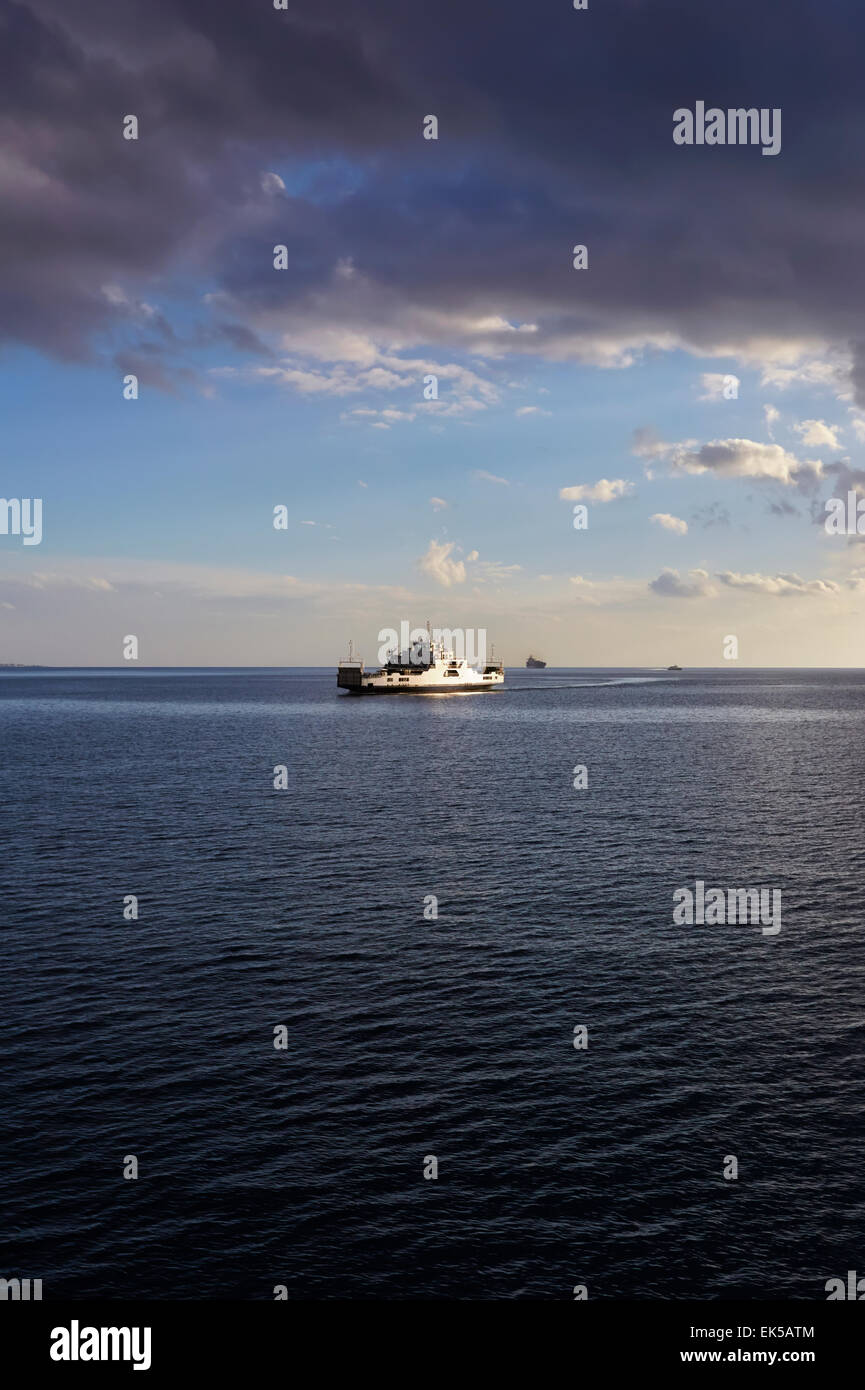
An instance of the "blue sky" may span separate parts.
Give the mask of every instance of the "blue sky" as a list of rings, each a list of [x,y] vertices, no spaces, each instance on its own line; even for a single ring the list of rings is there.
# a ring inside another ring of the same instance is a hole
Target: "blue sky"
[[[829,7],[820,39],[837,56],[833,72],[805,22],[778,42],[773,3],[760,18],[736,3],[732,18],[750,40],[744,69],[710,21],[680,4],[623,3],[617,16],[542,6],[530,27],[520,5],[503,5],[493,41],[481,7],[447,5],[423,43],[400,6],[380,5],[365,27],[347,4],[311,19],[303,6],[253,14],[232,3],[164,7],[156,19],[135,2],[110,19],[96,0],[67,15],[34,0],[15,11],[33,58],[5,118],[11,152],[0,174],[10,218],[0,295],[4,496],[43,498],[42,544],[0,534],[0,660],[52,664],[118,664],[124,634],[139,635],[142,664],[332,664],[352,635],[374,660],[378,629],[401,622],[483,627],[509,663],[533,651],[554,664],[721,665],[724,637],[739,635],[741,665],[860,665],[865,566],[858,539],[825,534],[825,499],[864,491],[865,414],[857,308],[865,208],[851,169],[855,144],[830,137],[832,116],[862,122],[855,69],[833,47],[860,17],[845,3]],[[785,108],[783,152],[675,147],[670,129],[684,93]],[[87,98],[58,120],[58,90],[78,85]],[[139,113],[139,140],[118,137],[123,112]],[[439,140],[422,139],[423,117],[438,110]],[[573,270],[571,247],[588,245],[589,269]],[[588,507],[587,530],[571,525],[576,497]],[[122,399],[126,373],[139,376],[139,399]],[[439,400],[424,401],[424,377],[438,375]],[[274,245],[287,246],[287,270],[273,269]],[[288,507],[287,530],[273,529],[276,505]],[[723,398],[723,376],[736,379],[735,398]]]

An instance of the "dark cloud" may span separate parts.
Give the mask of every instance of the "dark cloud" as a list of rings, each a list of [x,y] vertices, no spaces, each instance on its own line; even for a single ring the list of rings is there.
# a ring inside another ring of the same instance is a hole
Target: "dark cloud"
[[[842,500],[846,510],[850,493],[856,494],[857,500],[865,495],[865,470],[851,465],[849,458],[825,465],[824,469],[830,488],[825,490],[826,495],[810,500],[810,522],[816,526],[825,529],[829,515],[827,504],[830,497]],[[846,543],[858,545],[865,541],[865,535],[860,535],[857,530],[853,535],[846,535]],[[853,524],[856,525],[857,518],[854,509]]]
[[[769,514],[780,517],[791,517],[800,515],[799,509],[783,497],[778,497],[766,500],[766,509]]]
[[[846,493],[849,489],[865,496],[865,469],[858,468],[851,465],[849,459],[839,461],[825,465],[824,472],[833,479],[837,492]]]
[[[728,509],[718,502],[714,502],[697,509],[692,513],[691,524],[699,526],[706,530],[717,526],[726,527],[731,526],[731,517]]]
[[[244,325],[235,323],[218,323],[215,329],[214,338],[226,340],[235,350],[270,359],[273,355],[271,349],[254,333]]]
[[[148,353],[143,348],[137,352],[122,351],[115,355],[114,362],[118,375],[125,378],[129,373],[136,376],[140,386],[150,386],[171,394],[179,394],[182,388],[201,387],[201,379],[195,369],[178,366],[167,368],[154,352]]]
[[[167,362],[180,363],[196,338],[176,325],[194,316],[203,335],[222,332],[238,349],[261,353],[287,323],[373,333],[380,341],[542,352],[552,357],[622,360],[627,351],[679,342],[706,352],[757,340],[823,340],[853,355],[852,388],[865,403],[865,351],[861,343],[865,193],[858,166],[865,128],[859,57],[865,14],[848,0],[815,6],[808,0],[734,0],[717,7],[680,0],[602,4],[578,13],[561,1],[440,0],[432,10],[393,0],[330,0],[323,7],[292,0],[287,13],[247,0],[20,0],[0,0],[0,193],[2,197],[0,334],[65,358],[91,358],[113,334],[128,335],[130,310],[105,287],[124,287],[131,303],[155,304],[166,320],[145,325]],[[755,148],[687,148],[672,143],[672,111],[700,99],[723,106],[781,107],[783,151],[767,159]],[[141,120],[138,142],[121,139],[121,118],[131,112]],[[289,247],[289,270],[274,273],[270,252],[277,241]],[[570,247],[589,245],[589,271],[571,269]],[[440,117],[439,141],[420,139],[426,113]],[[262,187],[261,174],[273,170],[286,182],[285,194]],[[507,324],[535,326],[520,336]],[[341,261],[354,273],[334,277]]]

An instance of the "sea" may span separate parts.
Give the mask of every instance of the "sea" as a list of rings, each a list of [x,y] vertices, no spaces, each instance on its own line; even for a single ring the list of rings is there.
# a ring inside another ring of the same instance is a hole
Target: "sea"
[[[568,1300],[825,1299],[825,1281],[864,1267],[865,937],[865,672],[842,670],[508,670],[505,688],[480,694],[360,699],[336,692],[334,669],[18,670],[0,674],[0,1029],[0,1276],[42,1279],[44,1299]],[[675,922],[675,893],[710,888],[779,890],[781,931],[766,933],[758,922]]]

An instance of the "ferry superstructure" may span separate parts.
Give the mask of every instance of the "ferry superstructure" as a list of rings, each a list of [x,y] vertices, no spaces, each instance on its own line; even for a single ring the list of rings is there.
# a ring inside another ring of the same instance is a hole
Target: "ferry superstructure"
[[[338,662],[337,686],[355,695],[369,695],[385,693],[442,694],[474,692],[501,687],[504,683],[503,661],[490,659],[477,666],[470,665],[465,659],[461,659],[441,642],[431,639],[415,642],[408,651],[391,650],[380,669],[367,671],[362,660],[354,655],[351,646],[349,657]]]

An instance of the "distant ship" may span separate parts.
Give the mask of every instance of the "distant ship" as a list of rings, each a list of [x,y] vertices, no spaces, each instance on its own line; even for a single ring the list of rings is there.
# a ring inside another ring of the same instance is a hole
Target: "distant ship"
[[[526,669],[545,669],[547,664],[546,662],[535,658],[531,654],[526,661]]]
[[[487,660],[482,667],[474,667],[465,660],[458,658],[440,642],[428,637],[427,641],[416,641],[408,651],[391,650],[381,669],[366,671],[362,659],[354,656],[351,644],[348,658],[338,662],[337,686],[355,695],[384,693],[459,693],[486,690],[504,685],[503,663],[499,660]]]
[[[674,664],[665,669],[669,671],[681,671],[683,668],[680,666]]]

